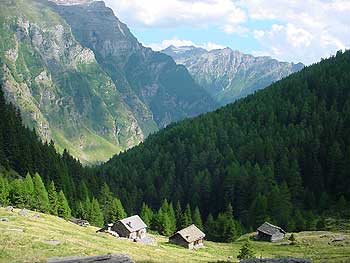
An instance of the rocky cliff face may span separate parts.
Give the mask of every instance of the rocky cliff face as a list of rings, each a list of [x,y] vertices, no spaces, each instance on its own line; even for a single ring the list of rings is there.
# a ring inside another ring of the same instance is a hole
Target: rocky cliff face
[[[27,125],[36,129],[44,141],[54,139],[59,148],[66,148],[75,156],[86,162],[93,162],[106,160],[116,153],[129,148],[141,142],[150,133],[175,121],[194,116],[214,109],[216,105],[207,92],[195,83],[185,67],[176,65],[171,57],[143,47],[130,32],[126,25],[120,22],[103,2],[86,0],[2,0],[0,4],[0,55],[1,79],[7,99],[16,104],[21,111]]]
[[[305,66],[301,63],[297,64],[282,62],[266,57],[256,57],[238,52],[234,51],[229,48],[208,51],[204,49],[193,47],[177,47],[171,46],[161,52],[173,57],[177,63],[185,66],[199,85],[203,86],[212,96],[217,102],[223,105],[232,102],[237,99],[249,95],[255,91],[266,87],[272,83],[300,70]]]
[[[153,131],[155,127],[164,127],[172,122],[197,115],[214,109],[216,105],[207,92],[197,85],[183,66],[176,65],[172,58],[159,52],[155,52],[148,48],[143,47],[131,33],[127,26],[114,16],[113,11],[105,6],[104,2],[96,1],[89,4],[73,6],[61,5],[56,5],[55,9],[70,25],[74,34],[80,43],[94,51],[97,60],[105,71],[110,75],[123,95],[130,108],[135,109],[137,118],[146,131]]]
[[[86,162],[104,160],[108,159],[111,155],[136,144],[144,139],[144,135],[136,118],[123,99],[111,78],[101,69],[96,60],[93,51],[83,46],[75,40],[70,28],[65,21],[43,3],[39,1],[6,0],[1,2],[0,25],[1,44],[0,51],[2,74],[1,79],[7,99],[17,105],[23,114],[25,122],[30,126],[36,128],[41,137],[45,140],[53,139],[61,148],[67,148],[77,157]]]

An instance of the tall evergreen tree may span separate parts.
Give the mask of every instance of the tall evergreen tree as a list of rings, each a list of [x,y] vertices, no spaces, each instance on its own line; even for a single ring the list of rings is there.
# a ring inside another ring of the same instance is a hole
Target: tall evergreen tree
[[[152,210],[147,204],[143,203],[142,206],[141,210],[140,215],[142,219],[148,227],[150,227],[153,219],[153,212]]]
[[[199,206],[197,206],[194,211],[193,216],[193,224],[195,224],[199,229],[203,230],[203,225],[201,216],[200,211],[198,207]]]
[[[181,223],[180,227],[181,229],[187,227],[193,223],[192,219],[192,215],[191,208],[189,204],[188,205],[187,203],[186,208],[183,214],[182,213]]]
[[[183,213],[182,212],[182,208],[180,202],[181,201],[177,201],[175,214],[176,220],[176,230],[180,230],[181,228],[181,224],[182,226],[181,222]]]
[[[60,191],[58,194],[58,216],[63,218],[67,220],[70,219],[71,215],[71,210],[69,206],[68,202],[62,190],[60,190]]]
[[[104,222],[103,214],[98,201],[96,198],[93,198],[91,204],[90,214],[89,219],[90,224],[98,227],[102,227]]]
[[[54,182],[52,180],[48,187],[48,195],[50,206],[49,213],[53,215],[58,215],[58,198]]]
[[[35,196],[34,203],[34,208],[44,213],[47,213],[49,210],[50,205],[49,202],[48,194],[40,176],[36,172],[33,179]]]
[[[9,200],[10,188],[7,178],[3,177],[4,176],[0,174],[0,205],[5,206],[9,204]]]
[[[28,172],[25,178],[23,188],[24,188],[24,192],[25,206],[30,209],[33,208],[34,208],[35,192],[34,184],[31,176]]]

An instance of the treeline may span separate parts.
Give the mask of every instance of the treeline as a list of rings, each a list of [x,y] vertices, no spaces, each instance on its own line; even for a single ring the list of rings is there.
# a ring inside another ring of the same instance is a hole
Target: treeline
[[[18,208],[25,208],[30,209],[44,213],[55,215],[63,218],[67,220],[71,218],[71,210],[64,193],[61,189],[58,193],[53,180],[46,188],[40,176],[36,173],[33,177],[29,174],[24,178],[10,180],[2,174],[0,174],[0,206],[12,205]]]
[[[221,213],[215,218],[210,213],[205,222],[203,222],[202,216],[198,207],[192,210],[189,204],[186,205],[185,209],[182,209],[180,202],[177,202],[175,209],[172,203],[170,203],[165,199],[157,212],[154,212],[147,204],[143,203],[140,213],[141,217],[151,230],[157,231],[161,235],[169,236],[182,229],[193,224],[206,233],[206,238],[210,240],[224,242],[232,242],[241,235],[243,231],[240,223],[234,217],[233,209],[231,205],[228,206],[225,212]]]

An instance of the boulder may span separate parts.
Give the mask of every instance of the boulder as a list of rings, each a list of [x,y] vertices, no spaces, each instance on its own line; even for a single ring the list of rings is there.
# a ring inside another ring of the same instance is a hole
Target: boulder
[[[0,218],[0,222],[9,222],[9,219],[7,218]]]
[[[97,256],[79,257],[75,256],[71,257],[57,258],[52,258],[48,259],[47,263],[134,263],[131,258],[127,255],[121,255],[113,254],[115,255],[109,255]]]
[[[270,259],[266,258],[264,259],[260,259],[254,258],[256,259],[251,259],[240,261],[240,263],[311,263],[311,261],[310,259],[294,258],[276,258]]]
[[[28,217],[29,215],[29,211],[28,210],[24,208],[25,209],[22,209],[17,213],[21,216]]]
[[[8,206],[6,209],[7,212],[13,212],[14,210],[15,209],[11,206]]]

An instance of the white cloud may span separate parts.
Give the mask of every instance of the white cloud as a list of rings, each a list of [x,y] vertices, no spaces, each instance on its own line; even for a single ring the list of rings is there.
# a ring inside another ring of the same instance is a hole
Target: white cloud
[[[143,27],[169,27],[188,26],[201,28],[202,27],[207,27],[211,25],[216,25],[223,29],[230,27],[232,32],[235,26],[245,22],[247,18],[244,10],[240,8],[231,0],[146,0],[106,0],[107,5],[113,8],[117,16],[127,23]]]
[[[349,13],[350,9],[350,1],[346,0],[334,0],[330,1],[320,0],[292,0],[288,1],[272,0],[267,1],[257,0],[245,1],[245,4],[250,18],[259,21],[274,20],[279,21],[279,24],[273,25],[269,30],[255,30],[252,35],[258,40],[261,45],[261,52],[282,60],[293,61],[301,61],[308,64],[319,61],[321,57],[327,57],[339,50],[350,46],[350,17]]]
[[[172,45],[176,47],[187,46],[193,46],[203,48],[209,51],[215,49],[221,49],[226,48],[223,46],[215,43],[209,42],[201,44],[197,44],[189,40],[181,40],[176,38],[172,38],[174,39],[164,40],[160,43],[144,44],[146,46],[151,48],[156,51],[159,51],[164,49]]]
[[[112,7],[118,17],[129,25],[138,28],[148,27],[153,28],[178,28],[185,30],[184,28],[209,28],[209,30],[220,30],[225,34],[233,34],[243,37],[255,38],[260,46],[252,46],[252,52],[269,55],[278,59],[288,61],[301,61],[307,64],[319,61],[321,57],[327,57],[338,50],[350,47],[350,0],[215,0],[105,0],[108,5]],[[164,42],[149,45],[156,49],[165,46]],[[275,24],[266,30],[266,27],[272,20]],[[175,43],[175,39],[163,41],[172,41],[179,46],[187,43]],[[209,44],[204,44],[210,49]],[[258,28],[254,27],[261,24]]]

